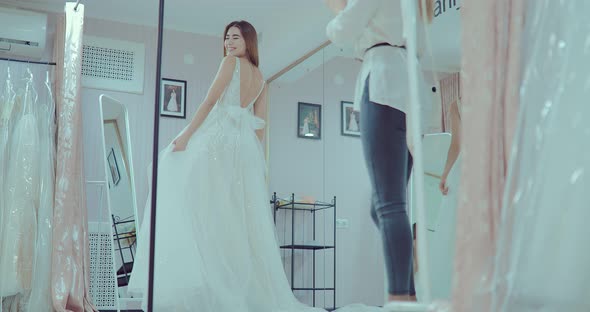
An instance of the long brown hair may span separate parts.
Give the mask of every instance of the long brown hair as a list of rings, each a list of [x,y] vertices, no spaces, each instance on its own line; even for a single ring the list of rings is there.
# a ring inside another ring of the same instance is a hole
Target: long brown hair
[[[248,22],[243,20],[239,21],[234,21],[228,24],[225,28],[224,34],[223,36],[224,40],[230,28],[233,27],[239,28],[244,39],[246,46],[246,54],[249,60],[254,66],[259,67],[258,41],[256,29]],[[226,56],[227,52],[226,48],[224,43],[224,56]]]

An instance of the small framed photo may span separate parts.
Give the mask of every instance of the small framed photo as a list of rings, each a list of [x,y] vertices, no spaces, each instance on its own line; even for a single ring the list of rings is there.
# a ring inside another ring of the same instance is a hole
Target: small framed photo
[[[298,127],[297,129],[298,137],[303,138],[310,139],[314,139],[318,140],[321,139],[321,105],[299,102],[298,105]]]
[[[342,135],[360,137],[360,112],[354,110],[353,103],[348,101],[341,101],[341,131]]]
[[[179,118],[186,119],[186,89],[187,81],[163,78],[161,82],[160,101],[160,116]]]
[[[115,186],[119,183],[121,178],[119,169],[114,150],[112,147],[111,150],[107,158],[108,165],[110,170],[112,181]]]

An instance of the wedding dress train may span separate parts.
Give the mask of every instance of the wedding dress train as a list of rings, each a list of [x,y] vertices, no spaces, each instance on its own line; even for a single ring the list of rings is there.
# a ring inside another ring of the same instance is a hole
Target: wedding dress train
[[[242,311],[262,312],[269,311],[324,311],[298,302],[292,293],[284,272],[276,238],[265,177],[265,164],[263,150],[254,130],[264,128],[264,121],[253,114],[253,105],[258,97],[245,108],[240,105],[240,63],[238,59],[232,80],[198,131],[193,134],[184,152],[172,152],[172,143],[159,154],[157,202],[157,228],[156,233],[154,310],[159,311],[209,311],[213,312]],[[148,202],[139,236],[137,255],[129,287],[130,292],[145,294],[147,288],[150,206]]]

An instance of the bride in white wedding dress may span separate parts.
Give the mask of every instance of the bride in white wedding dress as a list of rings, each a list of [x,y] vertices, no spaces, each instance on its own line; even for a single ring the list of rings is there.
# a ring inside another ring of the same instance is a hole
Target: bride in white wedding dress
[[[154,268],[154,311],[255,312],[315,312],[324,310],[307,306],[297,301],[292,292],[284,271],[276,238],[265,175],[266,166],[261,142],[263,138],[266,108],[265,83],[258,68],[256,31],[248,22],[231,22],[225,29],[225,57],[205,100],[191,122],[173,142],[161,152],[158,158],[157,220]],[[148,200],[139,236],[137,254],[129,287],[130,293],[143,293],[145,302],[148,276],[150,204]]]
[[[178,112],[177,95],[175,91],[175,89],[171,90],[170,99],[166,107],[166,110],[172,112]]]

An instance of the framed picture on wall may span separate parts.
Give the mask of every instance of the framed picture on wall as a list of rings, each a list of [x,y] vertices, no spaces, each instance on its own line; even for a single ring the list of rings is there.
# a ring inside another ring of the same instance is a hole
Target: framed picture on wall
[[[108,166],[109,166],[109,170],[111,174],[112,181],[115,186],[119,183],[121,178],[119,169],[114,150],[112,147],[111,150],[107,158]]]
[[[297,129],[298,137],[302,138],[311,139],[321,139],[321,105],[299,102],[298,105],[298,127]]]
[[[182,80],[163,78],[161,82],[160,101],[160,116],[179,118],[186,119],[186,88],[187,82]]]
[[[352,102],[346,101],[341,101],[341,131],[342,135],[360,137],[360,112],[354,110]]]

